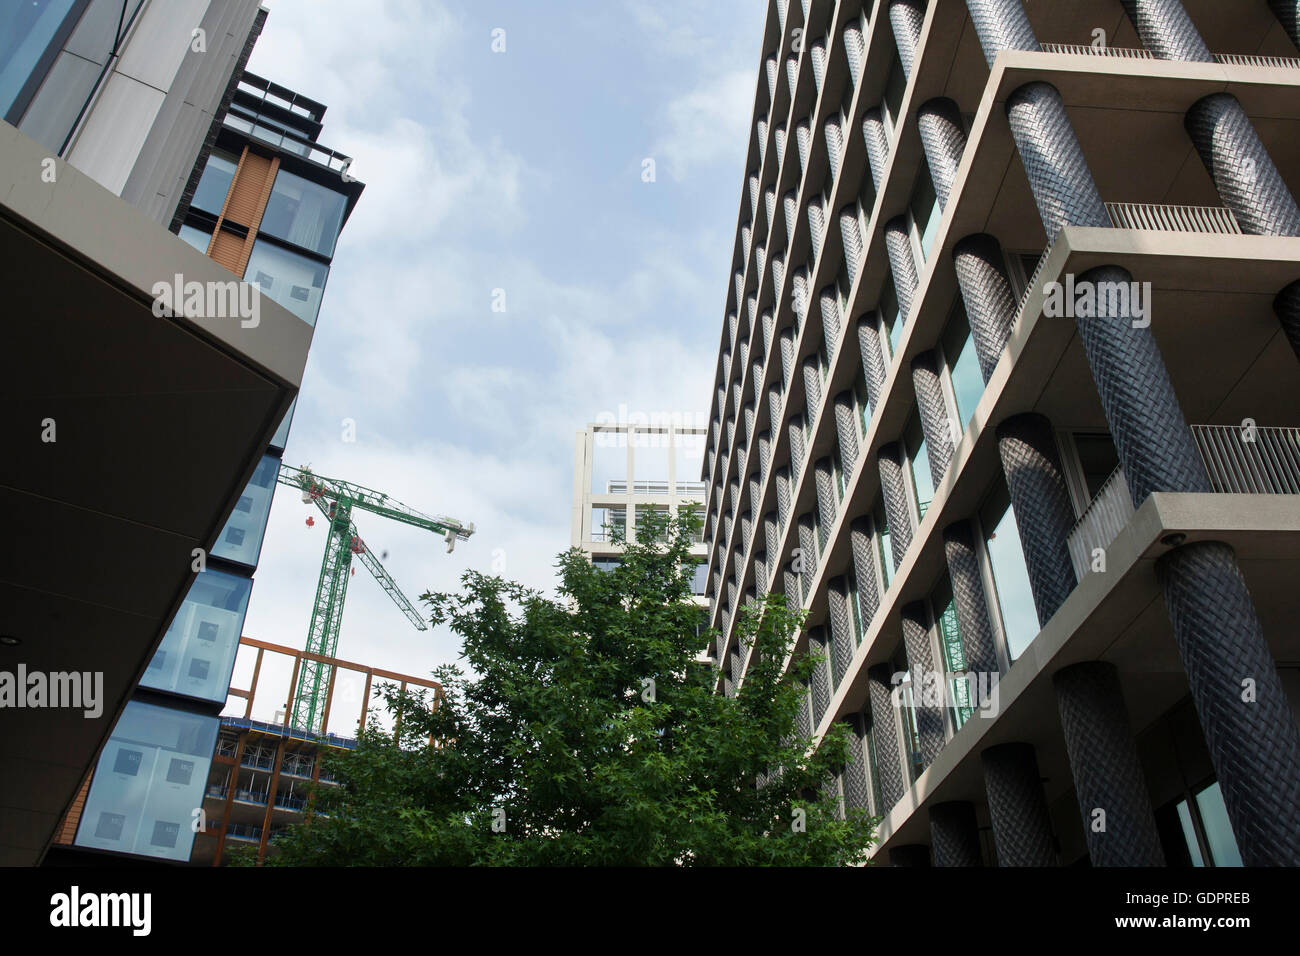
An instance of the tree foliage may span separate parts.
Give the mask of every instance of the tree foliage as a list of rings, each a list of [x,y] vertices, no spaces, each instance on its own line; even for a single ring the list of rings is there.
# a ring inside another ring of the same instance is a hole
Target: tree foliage
[[[796,731],[796,715],[813,662],[806,654],[787,662],[801,620],[779,596],[767,596],[738,625],[755,650],[743,683],[734,698],[715,693],[716,668],[699,660],[710,639],[700,607],[689,599],[693,562],[688,551],[700,519],[648,517],[618,567],[599,570],[576,548],[559,556],[559,599],[472,570],[463,576],[461,594],[423,594],[434,624],[446,623],[464,642],[463,659],[475,677],[451,666],[435,672],[444,689],[440,702],[422,692],[382,691],[387,706],[400,717],[399,731],[367,730],[354,750],[330,754],[328,764],[341,785],[320,788],[309,820],[276,837],[275,865],[841,865],[864,860],[875,823],[861,811],[842,813],[828,783],[847,755],[842,726],[810,754],[811,742]]]

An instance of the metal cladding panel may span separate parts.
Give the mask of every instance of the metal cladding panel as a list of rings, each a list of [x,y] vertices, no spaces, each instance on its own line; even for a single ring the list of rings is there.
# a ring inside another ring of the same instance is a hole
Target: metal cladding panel
[[[822,376],[820,361],[817,356],[808,356],[804,361],[802,367],[806,403],[807,421],[815,422],[819,414],[822,396],[821,394]]]
[[[901,622],[913,693],[913,707],[922,757],[927,767],[937,757],[945,742],[943,707],[923,703],[926,687],[938,672],[931,647],[928,610],[924,602],[914,602],[902,607]]]
[[[790,451],[791,473],[792,479],[802,473],[805,451],[803,418],[799,415],[791,415],[788,427]]]
[[[847,580],[842,576],[830,582],[828,590],[828,614],[831,632],[831,669],[834,686],[838,688],[848,671],[856,648],[856,642],[849,602]]]
[[[999,867],[1052,867],[1058,864],[1050,817],[1033,746],[1026,743],[1007,743],[988,748],[981,753],[982,769]]]
[[[788,566],[783,572],[783,578],[784,594],[786,598],[786,604],[789,609],[797,611],[802,607],[798,576]]]
[[[877,313],[871,312],[859,319],[857,326],[859,347],[868,397],[873,408],[879,408],[884,387],[887,378],[887,367],[880,338],[879,317]]]
[[[911,77],[925,13],[925,0],[889,0],[889,17],[893,31],[898,54],[906,76]]]
[[[781,360],[783,385],[788,389],[793,378],[796,349],[796,342],[794,330],[788,327],[781,334],[779,343]]]
[[[1135,26],[1145,48],[1161,59],[1213,62],[1213,56],[1179,0],[1120,0],[1126,13]]]
[[[761,483],[756,473],[748,478],[748,486],[751,510],[757,513],[758,509],[761,505]]]
[[[1268,5],[1281,24],[1294,45],[1300,50],[1300,0],[1268,0]]]
[[[1041,415],[1027,413],[1004,420],[997,428],[998,447],[1012,505],[1040,625],[1046,623],[1070,594],[1077,583],[1068,550],[1068,536],[1075,520],[1050,422]]]
[[[858,809],[871,812],[870,791],[865,743],[864,721],[861,714],[852,714],[843,721],[849,726],[848,754],[842,775],[845,803],[849,809]]]
[[[987,383],[1002,353],[1016,320],[1019,306],[1004,268],[1002,250],[996,239],[989,234],[974,234],[959,241],[953,248],[953,261],[983,378]]]
[[[1033,82],[1018,88],[1007,99],[1007,113],[1010,127],[1026,172],[1049,243],[1054,241],[1062,228],[1067,225],[1110,227],[1111,222],[1059,93],[1053,86],[1044,82]]]
[[[1141,763],[1131,731],[1116,666],[1105,662],[1091,661],[1064,668],[1053,675],[1060,718],[1092,866],[1165,866],[1165,859]],[[1098,809],[1104,812],[1104,830],[1093,826]]]
[[[808,512],[800,516],[797,530],[800,552],[798,559],[801,589],[800,593],[804,601],[808,599],[812,581],[816,568],[818,556],[815,535],[815,523],[812,513]]]
[[[937,803],[929,811],[932,850],[935,867],[977,867],[983,865],[977,820],[974,805],[968,801]]]
[[[880,190],[889,154],[889,141],[880,108],[873,108],[865,113],[862,120],[862,127],[872,180],[876,190]]]
[[[819,295],[823,332],[823,337],[827,356],[833,359],[837,350],[841,325],[838,292],[837,287],[833,284],[825,287]]]
[[[866,53],[864,37],[858,21],[853,21],[843,31],[843,43],[849,69],[852,87],[856,89],[861,79],[863,61]]]
[[[765,160],[768,137],[769,124],[766,117],[762,117],[757,120],[755,128],[759,152],[760,163]]]
[[[797,225],[798,203],[797,190],[792,189],[785,194],[782,200],[787,236],[787,241],[793,236]]]
[[[880,594],[878,588],[877,550],[874,545],[874,536],[871,519],[865,518],[854,519],[850,527],[850,545],[853,556],[855,580],[863,628],[867,628],[879,607]]]
[[[818,726],[829,708],[831,696],[830,671],[827,659],[829,655],[828,640],[823,627],[813,627],[808,633],[809,643],[809,652],[823,658],[814,665],[810,683],[812,694],[813,714],[813,727]]]
[[[918,130],[926,157],[936,194],[942,208],[946,208],[966,144],[966,138],[959,109],[953,100],[943,97],[937,97],[922,104],[917,113]]]
[[[741,231],[741,235],[742,251],[747,261],[751,250],[752,238],[752,227],[747,224],[742,226]]]
[[[1239,101],[1231,94],[1217,93],[1198,100],[1186,114],[1185,126],[1224,203],[1231,209],[1243,231],[1248,234],[1291,236],[1300,235],[1300,209]]]
[[[998,675],[1000,671],[988,604],[970,522],[963,520],[947,526],[943,531],[944,547],[967,671],[972,673]]]
[[[880,473],[882,493],[890,537],[892,556],[895,570],[900,566],[912,539],[911,514],[907,499],[907,491],[903,475],[902,451],[898,443],[894,442],[884,446],[878,451],[878,465]]]
[[[774,336],[774,317],[771,310],[765,310],[760,317],[764,357],[770,353]]]
[[[798,55],[789,55],[785,61],[788,89],[793,93],[797,86],[798,64]]]
[[[795,129],[796,146],[799,159],[801,172],[806,173],[811,146],[811,128],[809,123],[806,119],[798,123]]]
[[[759,482],[766,481],[769,471],[771,463],[771,444],[770,431],[764,431],[758,435],[758,445],[760,460]]]
[[[772,561],[776,558],[779,548],[779,544],[777,520],[777,512],[769,511],[764,515],[763,523],[766,549],[766,553],[771,556]]]
[[[752,443],[754,435],[755,413],[754,404],[751,402],[745,405],[743,409],[745,432],[745,442],[747,445]]]
[[[785,271],[785,262],[783,256],[776,256],[772,261],[771,268],[773,279],[773,287],[779,297],[784,279]]]
[[[838,115],[827,120],[824,125],[824,134],[827,145],[828,157],[832,176],[838,176],[843,156],[844,146],[844,133]]]
[[[824,550],[836,513],[836,497],[831,458],[827,455],[816,462],[814,470],[815,487],[819,519],[818,523],[818,534],[820,545]]]
[[[916,355],[911,364],[912,376],[919,414],[925,439],[932,483],[935,488],[939,487],[950,463],[954,448],[952,428],[938,370],[938,357],[933,350]]]
[[[764,190],[763,197],[765,213],[769,232],[774,224],[776,209],[776,194],[774,186],[769,186]]]
[[[777,423],[780,421],[782,408],[783,398],[782,387],[778,381],[768,387],[769,418],[773,425],[774,433],[778,427]]]
[[[884,227],[884,238],[900,310],[900,321],[906,322],[910,318],[914,294],[919,282],[912,248],[908,223],[905,216],[897,216],[889,221]]]
[[[966,5],[988,64],[991,68],[998,53],[1003,50],[1041,50],[1020,0],[967,0]]]
[[[839,219],[844,250],[844,258],[850,284],[856,282],[863,251],[861,230],[858,215],[858,204],[852,203],[842,208]]]
[[[869,695],[872,718],[871,734],[876,760],[875,768],[879,784],[882,805],[876,808],[877,813],[886,814],[898,803],[905,791],[902,756],[899,745],[899,713],[893,699],[892,668],[885,663],[869,668]]]
[[[1196,542],[1173,549],[1157,560],[1156,568],[1190,688],[1241,856],[1245,866],[1300,866],[1300,827],[1296,827],[1296,809],[1300,804],[1300,734],[1232,548],[1219,542]],[[1255,701],[1243,706],[1243,678],[1254,680]]]
[[[761,404],[763,393],[763,374],[764,364],[763,359],[760,355],[751,365],[751,379],[753,386],[754,396],[753,407]]]
[[[1139,507],[1152,491],[1210,492],[1209,479],[1193,440],[1151,327],[1134,327],[1132,309],[1106,309],[1119,315],[1075,320],[1135,507]],[[1080,283],[1129,283],[1133,278],[1126,270],[1110,265],[1090,270],[1079,277]]]
[[[810,691],[806,683],[797,715],[797,729],[801,738],[809,738],[812,734],[812,723],[811,712]]]
[[[818,196],[809,203],[807,211],[810,228],[810,241],[814,250],[820,248],[825,229],[825,210]]]
[[[840,451],[842,471],[846,476],[850,474],[859,452],[858,437],[858,418],[855,398],[851,390],[844,390],[834,398],[834,412],[837,438]]]
[[[748,550],[752,537],[753,523],[750,511],[746,511],[740,516],[741,534],[740,549],[742,553]]]
[[[760,193],[760,180],[757,171],[752,171],[747,180],[748,192],[750,198],[751,222],[757,219],[758,204]]]
[[[815,88],[820,93],[824,82],[827,60],[827,52],[825,38],[821,38],[813,42],[809,48],[809,57],[811,62]]]
[[[809,300],[809,289],[808,282],[809,270],[805,267],[799,267],[792,275],[792,308],[801,321],[807,314],[807,307]]]
[[[791,505],[790,471],[787,466],[776,470],[776,492],[778,508],[778,517],[781,524],[785,525],[789,517]]]
[[[776,56],[773,55],[766,58],[764,65],[769,94],[769,100],[775,100],[779,74],[778,62]]]

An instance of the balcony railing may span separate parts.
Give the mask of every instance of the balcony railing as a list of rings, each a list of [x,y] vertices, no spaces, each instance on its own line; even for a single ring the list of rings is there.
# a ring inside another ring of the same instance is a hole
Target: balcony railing
[[[1115,228],[1192,233],[1241,234],[1242,231],[1231,210],[1225,207],[1217,207],[1106,202],[1106,207]]]
[[[1068,547],[1077,579],[1081,580],[1092,566],[1094,550],[1106,548],[1126,525],[1135,512],[1124,473],[1120,467],[1116,468],[1103,484],[1068,536]]]
[[[1040,43],[1043,52],[1063,54],[1071,54],[1105,56],[1120,58],[1145,59],[1156,59],[1151,52],[1144,49],[1106,46],[1096,47],[1089,45],[1050,43]]]
[[[1259,427],[1249,424],[1245,426],[1192,425],[1191,433],[1207,472],[1213,492],[1237,494],[1300,494],[1300,427]],[[1122,469],[1117,467],[1103,484],[1068,536],[1068,547],[1077,578],[1081,580],[1091,567],[1094,550],[1108,547],[1133,515],[1134,509]]]
[[[1273,494],[1300,494],[1300,428],[1277,427],[1192,425],[1192,434],[1210,477],[1213,490],[1220,493]]]
[[[1222,64],[1282,68],[1300,68],[1300,59],[1294,58],[1237,54],[1214,54],[1215,61]]]

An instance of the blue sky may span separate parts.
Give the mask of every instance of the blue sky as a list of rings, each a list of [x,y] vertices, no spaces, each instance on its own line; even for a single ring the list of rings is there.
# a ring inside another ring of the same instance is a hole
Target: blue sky
[[[504,568],[504,575],[540,589],[552,587],[554,556],[568,546],[575,434],[585,423],[620,409],[694,419],[708,410],[747,149],[765,6],[763,0],[547,0],[269,0],[270,15],[248,68],[328,105],[322,143],[356,157],[352,173],[368,185],[339,242],[285,460],[388,492],[415,508],[475,522],[478,532],[449,556],[433,535],[362,515],[358,527],[408,595],[454,588],[463,570]],[[324,525],[306,528],[307,508],[283,487],[276,496],[245,629],[248,636],[296,647],[303,645],[324,544]],[[338,653],[345,659],[420,675],[459,654],[450,632],[416,632],[362,569],[352,580]],[[505,290],[506,313],[492,312],[494,289]],[[343,442],[343,419],[356,421],[356,442]],[[642,182],[644,159],[655,159],[655,182]],[[493,30],[504,29],[505,53],[493,52]]]

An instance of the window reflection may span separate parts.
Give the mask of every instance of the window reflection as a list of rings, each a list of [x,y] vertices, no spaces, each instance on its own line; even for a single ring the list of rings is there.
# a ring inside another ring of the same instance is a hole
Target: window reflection
[[[277,174],[259,230],[326,257],[333,255],[336,240],[342,227],[346,201],[344,195],[289,172],[282,170]]]
[[[238,158],[235,154],[215,148],[209,158],[191,203],[191,207],[217,215],[221,213],[238,165]]]
[[[236,505],[211,552],[213,556],[251,566],[256,565],[265,529],[279,467],[279,459],[268,455],[263,457]]]
[[[245,274],[245,281],[257,284],[261,292],[289,310],[310,325],[315,324],[329,268],[303,256],[259,239],[254,245]]]
[[[996,593],[1009,657],[1014,661],[1039,632],[1039,624],[1017,527],[1007,491],[1004,485],[985,504],[980,513],[981,526],[984,530],[986,547],[996,588]]]
[[[209,568],[197,576],[141,681],[141,686],[217,702],[224,702],[251,589],[251,580]]]

